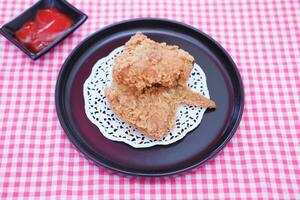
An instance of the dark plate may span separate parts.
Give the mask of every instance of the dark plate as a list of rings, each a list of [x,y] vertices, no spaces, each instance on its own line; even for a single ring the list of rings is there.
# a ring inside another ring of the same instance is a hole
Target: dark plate
[[[17,17],[0,28],[0,33],[20,49],[32,59],[35,60],[37,59],[46,53],[74,31],[87,19],[87,15],[86,15],[64,0],[41,0],[26,10]],[[14,33],[26,22],[34,19],[38,10],[48,8],[52,6],[54,6],[63,13],[72,19],[74,23],[72,27],[61,35],[49,45],[40,51],[36,53],[32,52],[14,37]]]
[[[232,137],[238,125],[242,115],[244,100],[242,82],[238,71],[233,61],[223,48],[207,35],[189,26],[176,22],[158,19],[134,19],[109,26],[93,34],[83,41],[71,54],[65,62],[59,75],[56,87],[56,106],[59,119],[63,128],[74,145],[88,158],[98,164],[117,171],[132,175],[159,176],[175,174],[191,169],[204,163],[218,153]],[[141,149],[136,149],[122,142],[116,142],[106,139],[99,130],[87,117],[84,110],[83,85],[90,73],[93,66],[97,60],[109,54],[113,49],[124,44],[130,37],[138,31],[142,32],[156,41],[164,42],[177,45],[192,54],[197,62],[206,73],[208,86],[211,98],[216,101],[218,108],[213,111],[205,113],[201,123],[198,127],[186,135],[182,140],[167,146],[157,146]]]

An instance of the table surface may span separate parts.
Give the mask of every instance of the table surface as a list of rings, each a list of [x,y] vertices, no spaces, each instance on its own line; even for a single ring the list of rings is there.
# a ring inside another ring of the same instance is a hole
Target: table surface
[[[300,2],[296,0],[234,1],[193,1],[125,0],[121,1],[113,0],[90,1],[82,0],[68,0],[90,17],[85,24],[53,50],[37,61],[32,61],[2,36],[0,38],[0,193],[1,199],[11,199],[35,197],[56,199],[93,197],[97,199],[162,199],[237,198],[300,199],[300,22]],[[70,142],[61,127],[56,114],[54,96],[56,80],[62,64],[74,47],[88,35],[108,24],[126,19],[139,17],[159,17],[180,21],[191,25],[205,32],[221,43],[234,59],[242,76],[245,90],[245,105],[243,117],[236,134],[223,151],[215,158],[202,167],[178,176],[159,178],[147,178],[125,177],[97,166],[85,159]],[[33,4],[34,0],[0,0],[0,24],[2,25]]]

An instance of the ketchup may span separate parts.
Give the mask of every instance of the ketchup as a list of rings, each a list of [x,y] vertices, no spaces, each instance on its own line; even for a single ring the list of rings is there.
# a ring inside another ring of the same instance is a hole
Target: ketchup
[[[47,46],[63,33],[69,29],[73,25],[73,21],[69,17],[62,13],[55,7],[51,7],[51,8],[39,10],[34,20],[26,22],[15,34],[16,38],[33,52],[35,53],[38,52]]]

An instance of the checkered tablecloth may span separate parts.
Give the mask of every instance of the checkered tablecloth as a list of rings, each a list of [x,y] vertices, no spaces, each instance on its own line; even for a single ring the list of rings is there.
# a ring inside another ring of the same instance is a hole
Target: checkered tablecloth
[[[53,50],[35,62],[31,60],[2,36],[0,38],[0,199],[88,199],[150,199],[231,199],[235,198],[272,199],[300,199],[300,2],[296,0],[237,1],[233,0],[211,1],[108,0],[68,0],[90,17],[86,23]],[[185,174],[173,177],[155,178],[145,178],[123,177],[91,163],[78,153],[62,129],[56,115],[54,96],[56,80],[63,62],[77,44],[90,34],[106,25],[126,19],[138,17],[159,17],[180,21],[191,25],[207,33],[222,44],[231,55],[236,63],[243,79],[245,91],[245,107],[243,117],[236,134],[223,151],[215,158],[202,167]],[[0,0],[0,24],[2,25],[33,4],[34,0]]]

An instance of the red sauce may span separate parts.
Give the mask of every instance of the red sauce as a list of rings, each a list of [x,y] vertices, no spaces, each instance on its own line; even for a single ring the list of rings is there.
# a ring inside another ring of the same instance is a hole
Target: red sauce
[[[52,8],[39,10],[34,20],[26,22],[15,34],[16,38],[33,52],[35,53],[38,52],[47,46],[63,33],[69,29],[73,25],[73,21],[67,16],[54,7],[50,7]]]

